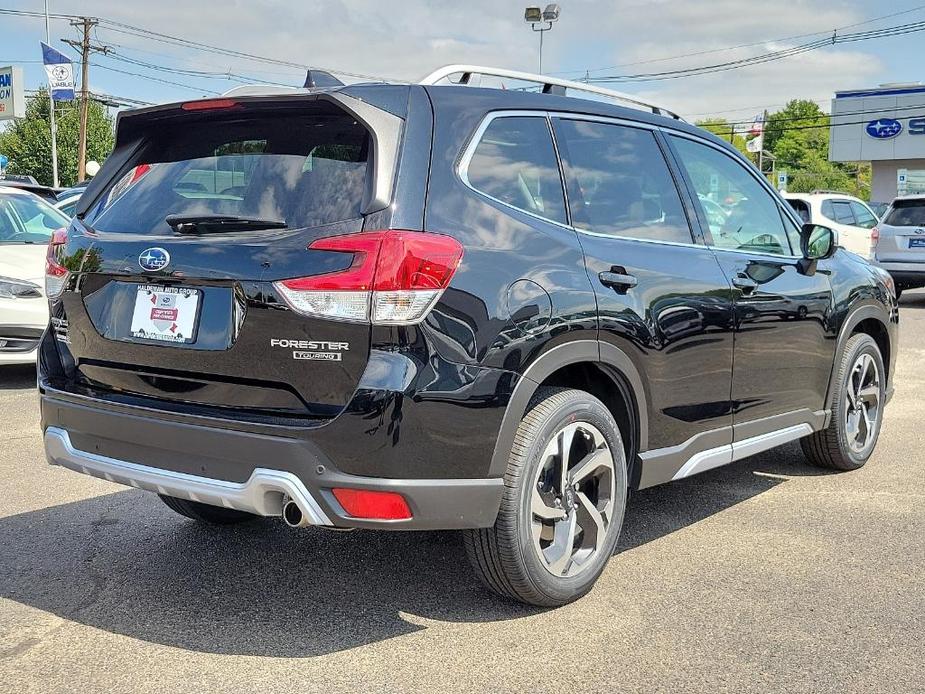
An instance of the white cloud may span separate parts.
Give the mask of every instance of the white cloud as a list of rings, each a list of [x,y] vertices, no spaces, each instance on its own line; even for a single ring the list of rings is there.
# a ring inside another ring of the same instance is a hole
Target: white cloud
[[[455,62],[479,63],[534,70],[537,38],[522,21],[523,2],[420,0],[386,3],[379,0],[321,0],[299,3],[264,0],[239,0],[200,2],[165,0],[140,5],[119,0],[57,0],[55,11],[97,15],[190,39],[300,63],[334,67],[353,72],[414,80],[440,64]],[[820,31],[860,22],[871,12],[867,2],[854,7],[818,0],[766,4],[734,0],[607,0],[568,0],[562,3],[562,17],[547,41],[547,69],[554,70],[600,68]],[[703,77],[628,85],[623,89],[644,93],[687,114],[775,104],[794,97],[824,98],[836,89],[875,83],[883,67],[864,44],[852,44],[852,49],[826,48],[790,59]],[[300,71],[178,48],[112,32],[100,27],[99,39],[162,54],[185,57],[190,68],[228,70],[297,83]],[[708,64],[756,54],[809,39],[794,39],[783,44],[769,44],[676,60],[614,68],[613,73],[647,72]],[[152,62],[166,63],[165,57],[134,53]]]

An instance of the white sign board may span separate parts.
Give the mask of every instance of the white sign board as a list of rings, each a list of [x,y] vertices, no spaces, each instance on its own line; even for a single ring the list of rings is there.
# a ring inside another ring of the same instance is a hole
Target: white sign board
[[[908,169],[902,168],[897,170],[897,194],[900,196],[906,195],[908,187]]]
[[[788,171],[779,171],[777,174],[777,186],[779,191],[784,192],[786,191],[788,180]]]
[[[16,118],[24,118],[26,113],[26,107],[24,93],[24,84],[22,70],[19,66],[0,67],[0,120],[6,120]]]

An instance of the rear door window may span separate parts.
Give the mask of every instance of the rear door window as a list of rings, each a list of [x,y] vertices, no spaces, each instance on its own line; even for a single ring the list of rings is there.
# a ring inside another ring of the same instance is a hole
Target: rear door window
[[[172,234],[166,216],[226,215],[281,222],[291,229],[314,227],[359,217],[366,186],[369,134],[348,114],[240,116],[152,127],[132,167],[106,191],[84,219],[99,231],[151,234]]]
[[[925,227],[925,199],[919,200],[895,200],[889,212],[883,222],[888,225],[904,227],[906,226]]]
[[[834,220],[841,224],[850,225],[854,226],[858,224],[856,220],[850,204],[848,201],[832,201],[832,208],[834,215]]]
[[[544,116],[506,116],[493,119],[483,133],[464,172],[470,186],[494,199],[524,211],[563,224],[567,222],[561,178],[549,128]]]
[[[556,118],[554,122],[557,143],[564,166],[573,224],[577,228],[601,234],[647,240],[692,243],[692,236],[677,187],[653,133],[647,130],[609,123]]]

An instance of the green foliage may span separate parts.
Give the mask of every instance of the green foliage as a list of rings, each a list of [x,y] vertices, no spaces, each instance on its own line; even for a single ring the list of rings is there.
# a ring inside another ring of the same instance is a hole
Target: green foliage
[[[746,138],[741,133],[735,133],[730,141],[730,136],[733,125],[723,118],[708,118],[696,122],[697,126],[709,131],[721,139],[732,143],[740,152],[745,153]]]
[[[829,118],[815,102],[794,98],[782,110],[769,114],[765,126],[764,149],[773,156],[776,170],[787,170],[789,179],[787,188],[789,192],[809,192],[820,189],[846,192],[865,199],[869,198],[871,173],[869,164],[851,164],[833,163],[828,160],[829,140]],[[698,126],[710,131],[722,139],[729,141],[731,125],[725,119],[711,118],[697,122]],[[745,153],[745,139],[741,134],[736,134],[733,141],[736,148]],[[755,155],[745,154],[754,161]],[[765,170],[768,166],[766,159]]]
[[[42,89],[27,103],[26,118],[14,121],[8,129],[0,133],[0,152],[9,158],[8,172],[13,174],[33,175],[41,184],[52,185],[51,142],[49,122],[49,99],[47,90]],[[77,182],[78,153],[79,111],[78,101],[57,103],[55,112],[57,131],[58,162],[60,185],[69,186]],[[91,101],[88,110],[87,143],[87,161],[93,160],[102,163],[112,150],[114,144],[113,121],[101,104]]]

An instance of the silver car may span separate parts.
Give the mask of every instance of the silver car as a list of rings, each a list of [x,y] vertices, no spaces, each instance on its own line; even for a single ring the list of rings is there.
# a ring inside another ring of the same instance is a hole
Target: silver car
[[[897,294],[906,289],[925,287],[925,193],[895,199],[872,235],[872,247],[873,263],[889,272],[895,281]]]

